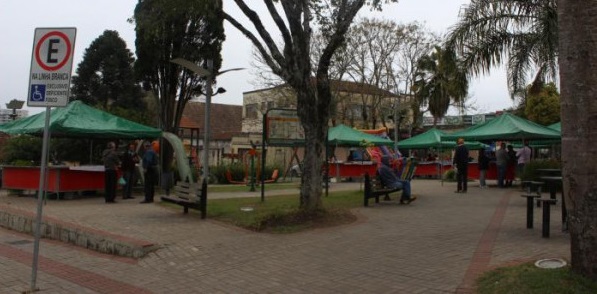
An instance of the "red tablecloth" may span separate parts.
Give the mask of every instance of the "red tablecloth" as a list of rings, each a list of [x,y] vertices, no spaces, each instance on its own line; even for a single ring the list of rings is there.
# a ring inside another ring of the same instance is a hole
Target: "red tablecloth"
[[[375,175],[377,168],[377,164],[373,162],[358,162],[350,163],[352,162],[334,163],[328,163],[330,177],[342,177],[340,178],[349,177],[363,177],[366,172],[370,175]]]
[[[86,169],[82,167],[76,167],[72,169],[67,166],[49,166],[46,174],[47,178],[46,191],[55,193],[62,192],[104,190],[104,175],[103,166],[101,169],[93,168]],[[39,190],[40,172],[40,167],[30,166],[4,166],[2,169],[2,187],[6,189],[35,190]]]
[[[439,162],[422,162],[417,165],[417,168],[415,172],[415,176],[426,177],[431,176],[436,177],[440,174],[452,169],[452,165],[444,163],[443,168]],[[477,162],[470,162],[468,166],[468,179],[479,179],[479,171]],[[486,173],[486,179],[497,180],[497,168],[494,162],[490,162],[489,167]]]

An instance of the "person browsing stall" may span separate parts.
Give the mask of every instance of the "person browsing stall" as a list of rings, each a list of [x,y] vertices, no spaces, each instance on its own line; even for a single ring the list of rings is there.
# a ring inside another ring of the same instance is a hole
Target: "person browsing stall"
[[[142,168],[143,166],[145,180],[144,191],[145,199],[139,203],[145,204],[146,203],[152,203],[154,200],[155,188],[155,184],[157,179],[158,171],[158,162],[159,162],[157,153],[153,150],[152,146],[149,142],[145,142],[144,147],[145,151],[142,158]]]
[[[524,171],[524,169],[525,165],[529,163],[531,159],[532,151],[532,150],[529,146],[529,142],[525,140],[524,142],[524,146],[516,152],[517,162],[517,171],[520,177]]]
[[[502,188],[505,187],[505,178],[507,167],[509,157],[506,149],[506,145],[503,141],[500,145],[500,149],[496,151],[496,163],[498,175],[498,187]]]
[[[136,152],[134,143],[130,143],[127,150],[122,156],[122,164],[121,168],[125,182],[126,182],[123,188],[123,199],[135,199],[132,195],[132,189],[136,181],[135,169],[136,165],[139,161],[139,157]]]
[[[115,199],[117,186],[117,172],[119,167],[121,163],[120,159],[116,151],[116,144],[113,142],[108,142],[107,147],[102,153],[102,159],[104,164],[105,174],[105,203],[115,203]]]

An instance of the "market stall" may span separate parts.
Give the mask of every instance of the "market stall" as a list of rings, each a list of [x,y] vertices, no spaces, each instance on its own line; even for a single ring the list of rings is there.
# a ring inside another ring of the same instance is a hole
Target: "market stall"
[[[377,168],[377,163],[370,161],[354,161],[352,162],[328,162],[329,174],[330,176],[340,178],[346,178],[363,177],[366,172],[370,175],[375,175]]]
[[[425,132],[416,136],[403,140],[398,143],[399,148],[408,150],[415,149],[423,149],[434,148],[436,152],[440,152],[454,149],[456,146],[456,140],[442,140],[442,136],[446,135],[446,133],[435,128],[433,128]],[[439,161],[420,161],[415,172],[415,177],[427,177],[440,178],[444,172],[451,169],[452,162],[448,161]],[[483,149],[488,145],[475,141],[466,141],[465,144],[469,149]]]
[[[328,145],[336,147],[340,146],[349,147],[389,146],[393,145],[393,141],[389,139],[365,133],[342,124],[341,124],[328,130]],[[375,174],[378,162],[373,159],[371,160],[339,161],[328,162],[328,173],[330,177],[336,177],[337,179],[349,177],[363,177],[365,173],[369,173],[371,175]]]
[[[67,138],[122,139],[132,139],[155,138],[162,136],[161,130],[136,123],[86,105],[80,101],[73,101],[65,107],[52,109],[50,115],[49,130],[52,138],[60,137]],[[62,166],[48,166],[46,191],[58,193],[65,192],[101,190],[104,188],[104,173],[103,166],[80,166],[76,167]],[[35,190],[39,189],[40,173],[40,166],[9,166],[3,166],[2,187],[12,189]],[[44,133],[46,112],[38,114],[0,125],[0,131],[12,135],[19,135],[23,134],[40,136]]]

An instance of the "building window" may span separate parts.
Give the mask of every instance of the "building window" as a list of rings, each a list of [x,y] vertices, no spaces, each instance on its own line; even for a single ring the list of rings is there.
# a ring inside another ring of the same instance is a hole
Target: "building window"
[[[348,106],[348,111],[349,115],[348,115],[350,119],[361,119],[362,117],[362,105],[358,104],[352,104]]]
[[[250,119],[257,119],[258,117],[258,111],[257,104],[247,104],[245,108],[245,118]]]

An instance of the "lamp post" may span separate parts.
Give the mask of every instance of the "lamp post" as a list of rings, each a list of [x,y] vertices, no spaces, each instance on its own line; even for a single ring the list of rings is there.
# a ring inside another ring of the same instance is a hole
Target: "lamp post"
[[[213,59],[207,59],[207,69],[205,69],[188,60],[181,58],[175,58],[170,62],[180,65],[201,77],[206,77],[206,93],[204,121],[204,150],[202,158],[202,163],[203,179],[207,181],[209,174],[209,155],[210,123],[210,113],[211,99],[213,94],[212,87],[214,77],[230,71],[240,70],[244,68],[235,68],[222,71],[214,75],[213,72]],[[222,93],[226,91],[223,89],[218,89],[217,93]]]
[[[12,109],[12,114],[9,115],[12,120],[15,120],[17,117],[18,116],[16,111],[22,109],[23,105],[25,101],[21,101],[16,99],[12,99],[9,103],[6,103],[6,108],[8,109]]]

